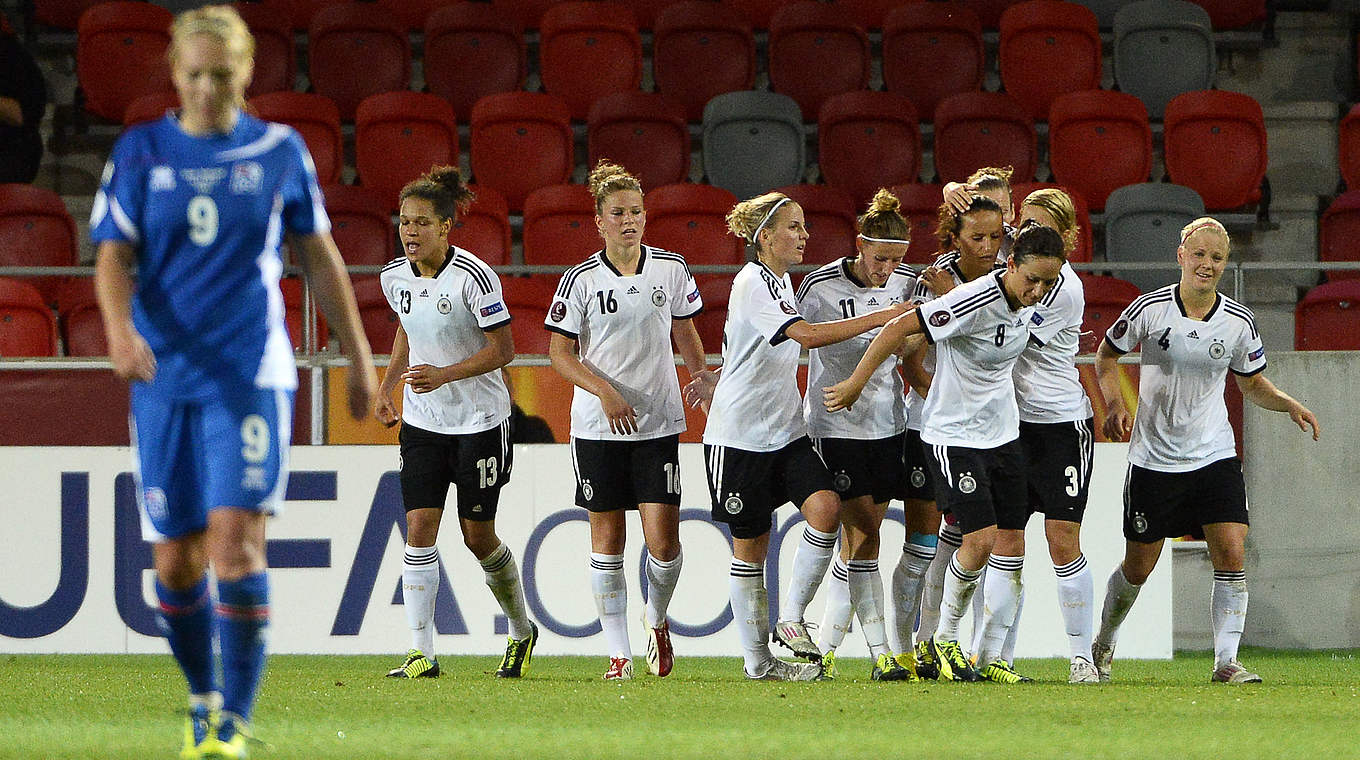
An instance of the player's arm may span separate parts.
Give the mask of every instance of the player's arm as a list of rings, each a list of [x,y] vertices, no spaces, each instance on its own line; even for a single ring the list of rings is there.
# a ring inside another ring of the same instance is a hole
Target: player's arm
[[[148,344],[135,328],[131,314],[131,300],[134,288],[132,271],[135,264],[135,249],[126,242],[106,240],[98,245],[94,282],[96,297],[104,324],[113,370],[118,377],[127,380],[152,381],[156,372],[156,359]]]
[[[896,353],[904,340],[909,336],[923,333],[919,312],[913,306],[910,311],[903,313],[889,321],[872,341],[850,377],[832,386],[822,388],[826,410],[832,412],[850,408],[878,367]],[[906,304],[898,304],[902,308],[907,308]]]
[[[422,364],[408,368],[402,376],[415,393],[427,393],[447,383],[477,376],[500,369],[511,362],[516,354],[509,322],[505,323],[486,332],[487,345],[462,361],[443,367]]]
[[[1272,411],[1285,412],[1306,433],[1311,426],[1313,440],[1320,440],[1320,425],[1315,415],[1299,402],[1279,389],[1260,372],[1248,376],[1234,375],[1243,397],[1260,407]]]
[[[1106,412],[1102,431],[1108,439],[1114,441],[1123,441],[1132,430],[1132,416],[1125,406],[1119,380],[1118,360],[1120,355],[1107,340],[1103,340],[1098,349],[1094,365],[1099,388],[1106,406]]]
[[[928,347],[924,335],[910,335],[902,343],[901,350],[898,355],[901,359],[901,371],[904,378],[911,388],[923,398],[927,396],[934,376],[924,368],[924,358]]]
[[[379,387],[374,409],[375,417],[384,425],[390,427],[396,424],[399,418],[397,410],[392,398],[394,392],[401,380],[401,376],[407,368],[409,361],[409,346],[404,327],[398,323],[388,363]]]
[[[609,382],[592,371],[581,362],[576,350],[578,344],[575,339],[554,331],[550,337],[549,354],[551,365],[563,378],[597,396],[600,400],[611,431],[617,434],[629,434],[637,431],[637,412]]]
[[[706,413],[712,397],[712,389],[716,386],[717,373],[707,369],[706,358],[700,337],[692,319],[673,319],[671,328],[672,340],[685,365],[691,379],[686,388],[694,384],[699,402],[692,405],[702,407]]]
[[[824,322],[808,322],[804,320],[797,321],[787,327],[784,334],[807,349],[814,349],[842,342],[874,328],[883,326],[915,306],[900,303],[874,312],[851,318]]]
[[[331,327],[338,333],[345,353],[352,364],[347,375],[347,392],[350,415],[356,419],[362,419],[368,412],[378,387],[370,348],[362,327],[354,294],[340,254],[332,237],[328,232],[304,234],[289,234],[289,244],[298,259],[317,302]]]

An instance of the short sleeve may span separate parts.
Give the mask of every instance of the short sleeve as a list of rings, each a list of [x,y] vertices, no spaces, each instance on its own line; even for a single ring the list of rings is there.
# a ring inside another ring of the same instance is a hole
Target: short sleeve
[[[469,257],[469,276],[465,278],[464,293],[465,303],[482,330],[491,331],[509,323],[511,319],[498,276],[488,267],[476,260]]]
[[[1235,343],[1229,367],[1232,372],[1241,376],[1248,376],[1256,374],[1264,370],[1267,364],[1264,345],[1254,324],[1254,319],[1246,322],[1244,316],[1244,323],[1238,339]]]
[[[763,278],[754,278],[745,296],[746,300],[746,313],[750,322],[760,335],[772,345],[777,345],[788,339],[785,332],[790,325],[804,318],[792,302],[792,296],[783,288],[776,288]]]
[[[547,330],[561,334],[573,340],[577,340],[585,322],[585,300],[583,296],[582,278],[578,276],[573,279],[570,287],[564,291],[560,284],[546,315],[544,325]],[[571,276],[574,270],[570,270],[562,276],[564,281]]]
[[[380,276],[380,283],[383,294],[390,308],[395,312],[400,314],[400,280],[395,277],[390,277],[385,274]]]
[[[129,131],[118,140],[109,159],[104,168],[99,189],[94,199],[91,213],[90,228],[91,239],[96,244],[106,241],[121,242],[136,245],[140,244],[142,237],[138,222],[146,197],[146,180],[147,162],[141,149],[145,132],[144,128]]]
[[[286,229],[297,234],[317,234],[330,232],[330,222],[324,206],[324,199],[319,186],[313,161],[302,139],[296,131],[284,125],[270,124],[269,128],[286,130],[287,134],[283,141],[286,147],[288,164],[285,183],[282,189],[283,205],[283,219]]]
[[[686,266],[677,264],[672,275],[671,312],[673,319],[690,319],[699,314],[703,309],[703,304],[697,284]]]
[[[1075,289],[1063,288],[1050,303],[1039,302],[1030,318],[1030,332],[1032,340],[1041,345],[1046,345],[1071,324],[1081,325],[1083,317],[1083,307],[1076,295]]]
[[[1106,331],[1105,340],[1118,354],[1130,353],[1142,340],[1147,332],[1147,321],[1149,313],[1152,309],[1136,300],[1121,313],[1119,319]]]
[[[934,344],[956,335],[967,334],[980,315],[986,313],[985,309],[974,306],[959,307],[964,301],[975,301],[979,296],[979,291],[969,286],[959,286],[944,295],[920,306],[918,312],[922,327],[928,341]]]

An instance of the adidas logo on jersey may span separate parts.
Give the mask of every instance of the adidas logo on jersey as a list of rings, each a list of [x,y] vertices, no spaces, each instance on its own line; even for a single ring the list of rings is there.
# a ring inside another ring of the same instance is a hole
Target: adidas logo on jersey
[[[1188,335],[1187,337],[1190,338],[1195,339],[1199,339],[1199,337],[1196,330],[1192,330]]]
[[[428,289],[425,289],[420,292],[418,297],[428,297],[429,293],[428,294]]]
[[[870,297],[867,302],[867,305],[872,306],[877,306],[878,304],[876,297]]]
[[[639,291],[636,286],[630,286],[626,293],[627,295],[639,294]]]

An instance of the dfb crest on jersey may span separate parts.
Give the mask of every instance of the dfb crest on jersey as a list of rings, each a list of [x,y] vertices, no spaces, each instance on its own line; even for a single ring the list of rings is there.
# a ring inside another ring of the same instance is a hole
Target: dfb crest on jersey
[[[744,505],[742,500],[739,495],[734,493],[725,500],[723,505],[725,510],[730,514],[734,515],[739,514],[742,510]]]
[[[561,300],[557,300],[551,306],[549,314],[550,319],[554,322],[560,322],[566,317],[567,309],[566,303]]]
[[[667,297],[664,291],[659,289],[653,289],[651,296],[651,300],[655,307],[661,307],[665,305],[667,300]]]
[[[966,473],[958,480],[958,487],[960,492],[964,494],[970,494],[976,491],[977,487],[977,481],[970,473]]]
[[[1111,330],[1111,334],[1116,339],[1122,339],[1127,332],[1129,326],[1127,320],[1120,319],[1113,327]]]
[[[587,501],[593,501],[594,492],[593,487],[588,479],[581,482],[581,489],[583,498]]]
[[[149,487],[144,489],[143,498],[148,514],[156,523],[165,520],[168,516],[168,509],[166,496],[164,491],[158,487]]]
[[[262,166],[254,161],[241,161],[233,164],[231,172],[230,187],[231,192],[235,194],[253,194],[259,192],[262,184],[263,172]]]
[[[443,315],[447,315],[451,312],[452,308],[451,300],[448,297],[442,296],[438,300],[436,306],[438,312]]]
[[[1209,355],[1216,360],[1222,358],[1226,352],[1225,346],[1221,341],[1215,340],[1211,345],[1209,349]]]
[[[844,471],[838,471],[833,478],[833,484],[836,491],[840,493],[844,493],[848,491],[852,483],[850,476]]]
[[[947,311],[940,311],[934,313],[929,317],[928,321],[931,326],[940,327],[946,325],[951,319],[951,314]]]
[[[922,468],[918,467],[912,469],[912,471],[910,478],[911,484],[914,488],[923,488],[926,483],[926,477]]]
[[[1136,512],[1133,516],[1133,527],[1135,532],[1141,534],[1146,532],[1148,528],[1148,524],[1144,513]]]

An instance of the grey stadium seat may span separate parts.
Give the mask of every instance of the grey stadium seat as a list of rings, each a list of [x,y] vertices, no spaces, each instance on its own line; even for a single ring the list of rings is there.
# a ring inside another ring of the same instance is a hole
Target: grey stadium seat
[[[794,100],[786,95],[761,91],[738,91],[717,95],[706,104],[703,114],[703,167],[709,183],[732,192],[740,199],[746,199],[785,185],[796,184],[801,181],[806,164],[804,127],[801,112]]]
[[[1174,96],[1188,91],[1212,89],[1217,67],[1213,31],[1207,10],[1186,0],[1141,0],[1121,7],[1115,16],[1113,53],[1115,80],[1120,90],[1139,97],[1147,107],[1151,118],[1160,120],[1168,103]]]
[[[1174,265],[1180,230],[1191,221],[1205,215],[1205,205],[1199,194],[1190,188],[1168,183],[1143,183],[1118,188],[1109,195],[1105,208],[1104,223],[1106,260],[1111,263],[1130,262],[1156,262]],[[1134,283],[1144,292],[1175,282],[1178,278],[1174,267],[1164,269],[1128,270],[1113,270],[1116,276]]]
[[[1091,10],[1096,14],[1099,27],[1107,30],[1113,26],[1117,11],[1122,7],[1137,0],[1075,0],[1080,4]]]

